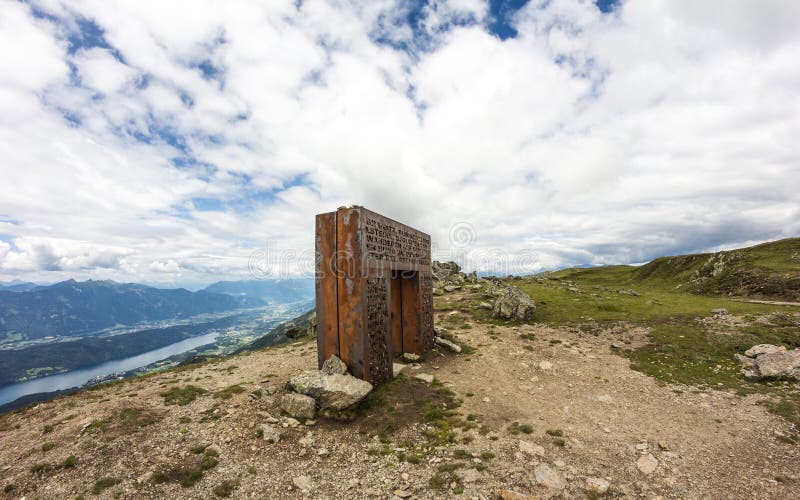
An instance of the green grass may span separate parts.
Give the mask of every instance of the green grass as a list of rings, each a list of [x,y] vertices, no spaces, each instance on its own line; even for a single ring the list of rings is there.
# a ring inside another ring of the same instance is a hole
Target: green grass
[[[164,405],[174,405],[185,406],[195,400],[198,395],[204,394],[208,391],[199,387],[192,385],[188,385],[184,387],[174,386],[160,394],[164,399]]]
[[[235,384],[214,393],[213,397],[218,399],[222,399],[226,400],[232,398],[234,395],[243,393],[246,389],[241,386],[242,385]]]
[[[733,391],[739,394],[761,393],[769,397],[762,402],[767,409],[800,427],[800,398],[785,385],[774,381],[753,381],[744,377],[734,356],[759,343],[782,345],[790,349],[800,347],[800,308],[737,301],[716,292],[732,287],[725,280],[740,279],[743,290],[761,276],[766,290],[778,295],[795,293],[795,279],[800,280],[800,261],[789,258],[800,251],[800,239],[791,239],[741,250],[735,254],[711,254],[663,258],[644,266],[613,266],[583,269],[571,269],[515,280],[511,284],[528,293],[538,305],[533,323],[568,326],[590,335],[599,335],[604,329],[644,327],[650,332],[643,345],[615,352],[630,359],[632,368],[664,382]],[[722,308],[749,321],[748,325],[716,328],[701,320],[712,316],[711,310]],[[676,286],[709,271],[718,261],[723,261],[723,271],[702,281],[702,286]],[[782,283],[788,291],[775,291],[771,275],[783,271]],[[569,292],[568,287],[577,287],[582,293]],[[636,295],[627,294],[629,290],[635,290]]]
[[[111,477],[101,477],[95,481],[95,483],[91,491],[93,494],[98,495],[103,491],[117,484],[119,481],[118,479]]]

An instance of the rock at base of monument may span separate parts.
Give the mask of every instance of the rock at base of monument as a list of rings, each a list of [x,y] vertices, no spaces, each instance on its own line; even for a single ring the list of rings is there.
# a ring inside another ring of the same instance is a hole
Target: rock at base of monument
[[[347,374],[348,371],[347,366],[341,359],[334,355],[332,355],[324,362],[321,371],[323,375],[332,375],[337,374],[342,375]]]
[[[294,393],[287,393],[282,396],[280,404],[282,411],[292,417],[303,419],[313,419],[316,411],[316,401],[311,397],[306,395]]]
[[[342,410],[350,407],[361,401],[372,389],[372,385],[368,382],[354,377],[348,374],[344,375],[340,374],[326,375],[320,371],[314,370],[303,372],[290,380],[290,385],[295,392],[313,397],[321,409],[329,409]]]
[[[434,336],[434,342],[438,345],[444,347],[452,351],[457,353],[461,353],[461,347],[453,342],[449,340],[438,336]]]
[[[531,299],[527,294],[516,288],[512,287],[508,287],[496,301],[493,310],[493,317],[511,320],[521,322],[526,322],[532,320],[536,309],[535,305]]]
[[[409,368],[409,365],[401,363],[393,363],[393,377],[396,377],[400,375],[404,372]]]

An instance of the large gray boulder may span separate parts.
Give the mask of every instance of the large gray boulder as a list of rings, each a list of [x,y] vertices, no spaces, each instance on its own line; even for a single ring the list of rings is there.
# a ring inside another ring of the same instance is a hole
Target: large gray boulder
[[[790,350],[792,351],[766,353],[756,357],[754,370],[762,378],[782,378],[800,380],[800,350]]]
[[[361,401],[373,389],[370,383],[347,374],[326,374],[321,371],[313,370],[301,373],[290,380],[290,385],[295,392],[313,397],[320,409],[329,409],[342,410],[350,407]]]
[[[507,319],[520,322],[526,322],[532,320],[536,309],[535,305],[529,296],[520,290],[513,287],[507,287],[496,301],[494,305],[493,313],[493,317]]]
[[[736,359],[743,364],[745,377],[756,379],[767,378],[776,378],[800,380],[800,349],[788,350],[784,347],[767,344],[759,344],[748,349],[743,356],[736,354]]]

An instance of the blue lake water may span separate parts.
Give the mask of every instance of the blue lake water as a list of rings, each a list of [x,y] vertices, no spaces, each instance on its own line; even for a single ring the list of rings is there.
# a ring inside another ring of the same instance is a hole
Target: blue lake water
[[[137,355],[109,361],[93,366],[0,387],[0,405],[13,401],[20,397],[30,394],[56,391],[81,386],[94,377],[103,376],[126,371],[141,367],[183,352],[214,342],[218,336],[217,331],[207,334],[187,339]]]

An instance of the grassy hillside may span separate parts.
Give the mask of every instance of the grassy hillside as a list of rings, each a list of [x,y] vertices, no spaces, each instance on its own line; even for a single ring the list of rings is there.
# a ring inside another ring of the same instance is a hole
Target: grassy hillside
[[[573,280],[597,286],[624,288],[636,287],[651,290],[679,290],[701,295],[720,295],[784,301],[800,301],[800,238],[792,238],[736,250],[702,254],[694,254],[659,258],[642,266],[612,266],[583,269],[567,269],[550,274],[563,280]]]

